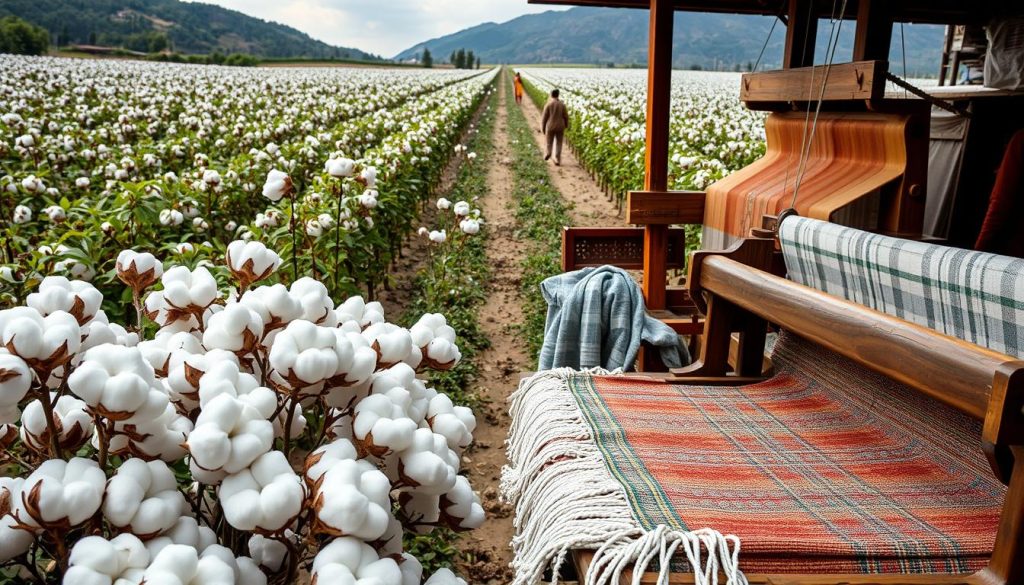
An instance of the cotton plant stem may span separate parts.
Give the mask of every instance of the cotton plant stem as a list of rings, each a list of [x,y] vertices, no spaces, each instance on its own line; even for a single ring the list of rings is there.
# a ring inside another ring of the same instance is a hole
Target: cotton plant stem
[[[43,408],[45,418],[50,441],[50,447],[51,457],[55,459],[61,459],[62,457],[59,441],[58,432],[54,418],[53,404],[50,400],[49,394],[44,386],[38,389],[40,397],[39,399]]]

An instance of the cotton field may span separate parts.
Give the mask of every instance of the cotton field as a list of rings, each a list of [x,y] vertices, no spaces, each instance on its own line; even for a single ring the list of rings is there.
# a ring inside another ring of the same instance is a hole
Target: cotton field
[[[43,583],[259,584],[291,582],[455,585],[464,582],[448,569],[426,572],[402,539],[439,530],[464,531],[481,526],[484,509],[460,466],[477,424],[474,412],[431,386],[428,371],[450,372],[464,358],[458,333],[442,313],[426,313],[403,328],[372,297],[389,280],[389,269],[406,239],[423,237],[438,258],[456,258],[485,221],[472,201],[427,200],[452,157],[476,158],[459,143],[469,120],[492,89],[497,71],[314,69],[254,69],[0,56],[0,444],[0,577]],[[427,205],[437,206],[431,230],[418,224]]]

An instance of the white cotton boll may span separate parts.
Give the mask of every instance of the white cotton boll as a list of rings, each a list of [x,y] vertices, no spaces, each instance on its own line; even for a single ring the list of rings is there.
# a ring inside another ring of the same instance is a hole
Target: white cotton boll
[[[323,475],[332,467],[339,462],[347,460],[354,460],[358,457],[356,449],[350,441],[342,438],[320,447],[307,456],[304,465],[304,476],[307,483],[311,486],[320,480]]]
[[[199,525],[195,518],[188,516],[180,516],[172,527],[161,535],[144,543],[151,558],[155,558],[166,546],[174,544],[187,546],[201,553],[217,542],[217,535],[208,527]]]
[[[106,316],[100,311],[94,319],[82,327],[83,342],[80,351],[85,352],[100,345],[109,344],[127,347],[135,347],[139,342],[139,337],[137,333],[128,331],[119,324],[107,322]],[[81,362],[82,355],[81,353],[72,360],[72,364],[76,366]]]
[[[209,185],[218,185],[221,183],[222,179],[221,175],[216,170],[208,169],[203,172],[202,180]]]
[[[180,309],[204,309],[212,304],[219,296],[216,280],[205,267],[199,266],[193,271],[184,266],[175,266],[164,273],[161,280],[164,286],[163,295],[165,301],[173,307]]]
[[[405,450],[399,453],[399,458],[401,467],[400,476],[405,483],[417,487],[417,491],[426,494],[442,494],[454,487],[460,463],[459,458],[447,445],[445,438],[436,434],[426,427],[415,430],[412,444]]]
[[[439,198],[436,203],[437,209],[442,210],[447,210],[451,207],[451,203],[448,199],[444,198]]]
[[[447,525],[453,530],[462,531],[478,528],[482,525],[485,519],[485,514],[478,495],[473,491],[468,479],[463,476],[457,476],[454,488],[441,497],[440,502],[442,517]]]
[[[287,527],[301,512],[305,494],[305,488],[301,480],[292,470],[284,454],[279,451],[270,451],[254,461],[251,467],[226,477],[221,484],[218,492],[227,522],[236,529],[249,531],[258,529],[268,532],[277,532]]]
[[[391,558],[380,559],[377,552],[372,547],[353,537],[339,537],[320,549],[313,562],[311,572],[318,585],[350,584],[355,585],[401,585],[402,580],[401,572],[396,562]]]
[[[201,558],[196,549],[186,545],[172,544],[161,549],[144,572],[144,582],[150,585],[235,585],[236,581],[235,567],[216,554],[209,554]]]
[[[269,249],[262,242],[248,242],[237,239],[229,244],[226,251],[226,259],[229,270],[247,286],[253,282],[261,280],[271,275],[281,265],[281,258],[277,253]]]
[[[389,323],[378,323],[368,327],[363,331],[363,335],[371,346],[379,354],[378,365],[381,368],[387,368],[408,358],[412,348],[412,339],[408,330]]]
[[[279,333],[269,353],[269,362],[277,381],[295,387],[308,387],[319,383],[339,373],[339,356],[336,350],[337,339],[333,329],[326,327],[320,327],[308,321],[292,321],[284,330]]]
[[[254,559],[247,557],[238,557],[236,560],[237,571],[236,572],[236,585],[267,585],[267,577],[263,572],[259,565]]]
[[[331,158],[325,163],[324,170],[333,177],[338,178],[343,178],[350,177],[354,174],[355,164],[353,160],[345,158]]]
[[[465,219],[460,222],[460,228],[465,234],[470,235],[474,235],[480,232],[480,221],[473,219]]]
[[[415,370],[407,364],[399,363],[387,369],[374,374],[371,388],[373,394],[383,394],[388,396],[393,402],[401,407],[404,413],[418,425],[426,416],[430,400],[436,395],[436,391],[427,388],[424,382],[416,378]]]
[[[216,349],[212,349],[203,353],[190,353],[187,349],[183,348],[174,351],[169,357],[168,375],[165,381],[170,389],[171,399],[181,405],[187,410],[197,407],[199,398],[198,391],[199,382],[203,374],[215,364],[226,361],[238,364],[238,358],[234,353]],[[200,346],[199,352],[203,351]]]
[[[422,578],[423,568],[420,562],[413,555],[406,553],[402,553],[399,565],[402,577],[401,585],[420,585]]]
[[[382,394],[374,394],[363,399],[356,405],[353,426],[353,435],[361,450],[378,457],[383,457],[389,453],[404,450],[410,446],[418,424],[408,417],[401,405],[394,403],[390,397]]]
[[[406,528],[418,534],[429,534],[440,519],[440,496],[422,493],[418,491],[405,491],[400,494],[399,504],[405,517],[409,519]]]
[[[104,473],[95,461],[76,457],[67,461],[52,459],[43,462],[25,481],[22,489],[23,495],[21,509],[26,512],[26,517],[20,518],[28,524],[34,526],[67,522],[72,526],[77,526],[91,517],[100,507],[103,497],[106,480]]]
[[[278,573],[283,567],[288,554],[287,546],[283,543],[273,539],[267,538],[259,534],[255,534],[248,540],[248,547],[249,553],[252,558],[258,565],[266,568],[272,573]]]
[[[300,302],[303,312],[300,318],[325,327],[332,327],[336,325],[334,313],[334,304],[325,285],[317,280],[307,277],[303,277],[294,282],[289,289],[290,295]]]
[[[26,306],[0,311],[0,342],[9,352],[18,356],[30,363],[35,360],[54,366],[62,364],[79,351],[81,344],[81,329],[77,320],[73,315],[63,311],[54,312],[44,317],[34,310]]]
[[[465,201],[460,201],[455,203],[453,211],[457,216],[462,217],[469,215],[470,209],[470,205]]]
[[[153,291],[146,296],[143,305],[143,310],[145,315],[166,330],[173,327],[175,331],[182,331],[187,332],[198,328],[199,324],[194,314],[174,308],[166,301],[163,291]]]
[[[12,216],[12,222],[17,225],[24,224],[32,220],[33,214],[32,209],[24,205],[17,205]]]
[[[69,567],[63,578],[64,585],[88,585],[94,583],[125,585],[129,583],[138,583],[144,570],[150,561],[150,556],[143,543],[133,534],[121,534],[108,541],[100,536],[90,536],[83,538],[74,544],[69,557]]]
[[[290,193],[292,186],[291,178],[285,173],[276,169],[269,172],[263,187],[262,192],[263,196],[272,201],[277,202]]]
[[[322,236],[324,229],[317,219],[311,219],[306,221],[305,226],[305,230],[306,234],[314,238]]]
[[[58,431],[58,442],[63,450],[75,450],[87,441],[93,431],[94,425],[92,416],[86,410],[87,406],[85,402],[70,395],[64,395],[58,398],[53,410]],[[34,400],[24,407],[21,417],[20,438],[25,445],[36,452],[43,453],[49,452],[50,446],[49,432],[43,407],[39,400]],[[50,400],[54,398],[56,394],[50,393]]]
[[[32,373],[28,365],[20,358],[14,355],[0,352],[0,410],[17,406],[20,401],[25,397],[32,384]]]
[[[255,407],[227,394],[222,394],[212,399],[202,410],[188,439],[188,445],[192,458],[192,470],[232,474],[240,472],[270,450],[273,444],[273,425],[266,420]]]
[[[134,458],[125,461],[107,483],[105,500],[102,508],[104,516],[114,527],[127,528],[134,534],[144,538],[154,536],[174,526],[185,503],[184,496],[178,491],[174,474],[166,464],[161,461],[148,462]]]
[[[276,331],[294,320],[303,317],[303,307],[299,299],[292,296],[283,284],[275,284],[271,286],[263,286],[247,291],[238,302],[259,313],[264,323],[266,340],[268,345]]]
[[[476,427],[476,419],[472,412],[469,408],[454,405],[449,397],[444,394],[437,394],[430,401],[426,416],[430,429],[446,438],[449,448],[458,452],[469,446],[473,438],[472,434]]]
[[[180,226],[184,221],[184,216],[180,211],[172,209],[164,209],[159,214],[158,219],[161,224],[167,226]]]
[[[366,168],[360,173],[360,177],[365,184],[369,189],[374,189],[376,185],[377,177],[377,169],[371,166]]]
[[[367,209],[373,209],[377,207],[378,203],[377,197],[368,192],[363,194],[358,197],[359,204],[363,207]]]
[[[276,393],[267,387],[260,386],[256,377],[241,370],[238,364],[231,362],[219,362],[212,365],[209,370],[200,378],[199,387],[199,402],[201,407],[205,407],[208,403],[221,394],[228,394],[257,409],[262,417],[269,420],[277,409],[278,403]]]
[[[90,321],[99,310],[103,299],[102,293],[89,283],[81,281],[70,281],[62,276],[48,276],[42,280],[36,292],[28,295],[25,304],[35,309],[45,317],[55,312],[62,311],[72,314],[81,326]]]
[[[153,369],[138,349],[109,344],[104,344],[86,351],[78,368],[68,378],[68,388],[97,412],[112,420],[126,420],[138,416],[142,420],[150,420],[162,413],[168,400],[167,395],[158,389]],[[151,397],[150,392],[156,393]]]
[[[115,423],[115,431],[119,432],[124,431],[124,425],[133,424],[136,436],[130,438],[125,434],[116,434],[111,444],[111,453],[123,455],[128,454],[149,459],[157,458],[166,462],[175,462],[187,454],[185,447],[186,440],[193,427],[192,421],[187,417],[177,412],[173,404],[167,404],[162,414],[150,421],[135,423],[129,421]],[[98,437],[93,436],[94,446],[98,447]]]
[[[16,527],[17,523],[13,516],[5,514],[0,516],[0,563],[5,562],[28,551],[34,541],[33,533]],[[20,478],[0,477],[0,499],[9,502],[16,510],[21,500],[21,492],[24,480]]]
[[[203,348],[199,339],[194,335],[188,332],[174,332],[162,330],[157,332],[153,339],[141,341],[137,346],[142,355],[160,377],[167,377],[171,365],[170,363],[172,354],[182,349],[185,354],[203,354]]]
[[[373,541],[385,535],[391,517],[390,510],[391,503],[390,498],[391,484],[387,477],[372,464],[365,460],[344,459],[336,461],[316,483],[312,504],[316,514],[318,531],[335,536],[354,536],[365,541]]]
[[[448,568],[441,568],[430,577],[423,585],[467,585],[467,582],[457,576]]]
[[[461,359],[461,353],[456,345],[446,339],[439,337],[435,337],[428,345],[425,352],[425,357],[429,360],[429,364],[433,367],[444,369],[449,369],[458,363]]]
[[[431,242],[439,244],[444,243],[447,239],[446,230],[436,230],[430,232],[428,236]]]
[[[235,303],[228,306],[218,313],[210,317],[203,335],[203,345],[209,349],[219,349],[247,355],[255,348],[263,335],[264,323],[259,313],[241,304]]]

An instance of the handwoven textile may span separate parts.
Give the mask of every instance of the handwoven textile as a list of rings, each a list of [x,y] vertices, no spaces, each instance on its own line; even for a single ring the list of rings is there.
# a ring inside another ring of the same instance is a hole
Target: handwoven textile
[[[662,361],[669,367],[677,367],[684,364],[679,351],[687,351],[679,342],[678,335],[667,325],[647,314],[639,286],[626,271],[612,266],[601,266],[553,276],[541,282],[541,289],[548,306],[544,340],[539,359],[539,370],[546,370],[561,367],[570,367],[576,369],[597,367],[633,369],[642,340],[660,348]]]
[[[1024,260],[884,236],[807,218],[791,216],[782,223],[779,234],[789,278],[796,282],[1011,356],[1024,357]]]
[[[958,412],[792,336],[782,336],[773,355],[778,374],[764,383],[738,387],[683,386],[618,376],[576,375],[568,383],[611,475],[621,484],[636,520],[646,532],[663,525],[680,531],[708,527],[738,537],[742,543],[738,567],[745,573],[857,572],[870,573],[972,572],[985,565],[991,553],[1005,489],[993,476],[980,449],[980,424]]]

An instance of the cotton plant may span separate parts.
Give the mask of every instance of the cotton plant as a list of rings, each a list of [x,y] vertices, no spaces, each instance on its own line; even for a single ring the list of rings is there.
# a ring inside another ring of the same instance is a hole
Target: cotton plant
[[[438,211],[436,225],[431,228],[425,226],[419,227],[418,235],[426,240],[432,260],[433,271],[427,284],[445,294],[433,295],[440,298],[454,297],[462,287],[464,276],[455,267],[466,248],[482,229],[485,223],[480,209],[474,208],[471,202],[463,200],[453,202],[443,197],[436,200],[435,205]],[[442,365],[434,363],[434,367]]]
[[[186,266],[136,250],[119,253],[116,274],[137,302],[139,322],[124,327],[106,317],[99,288],[68,278],[43,279],[22,306],[0,311],[0,432],[13,475],[0,478],[0,567],[54,562],[44,582],[180,584],[291,582],[302,572],[320,584],[342,579],[400,585],[418,585],[423,579],[421,563],[403,549],[403,534],[423,534],[441,526],[457,531],[474,529],[484,521],[480,501],[460,471],[462,451],[469,445],[477,422],[469,409],[458,406],[419,376],[423,370],[453,368],[460,358],[455,333],[440,314],[427,314],[409,330],[387,322],[381,305],[355,296],[336,304],[323,283],[304,277],[286,284],[274,282],[282,261],[272,250],[241,239],[228,246],[221,265]],[[354,180],[372,182],[376,177],[357,168]],[[227,275],[225,286],[213,274]]]

